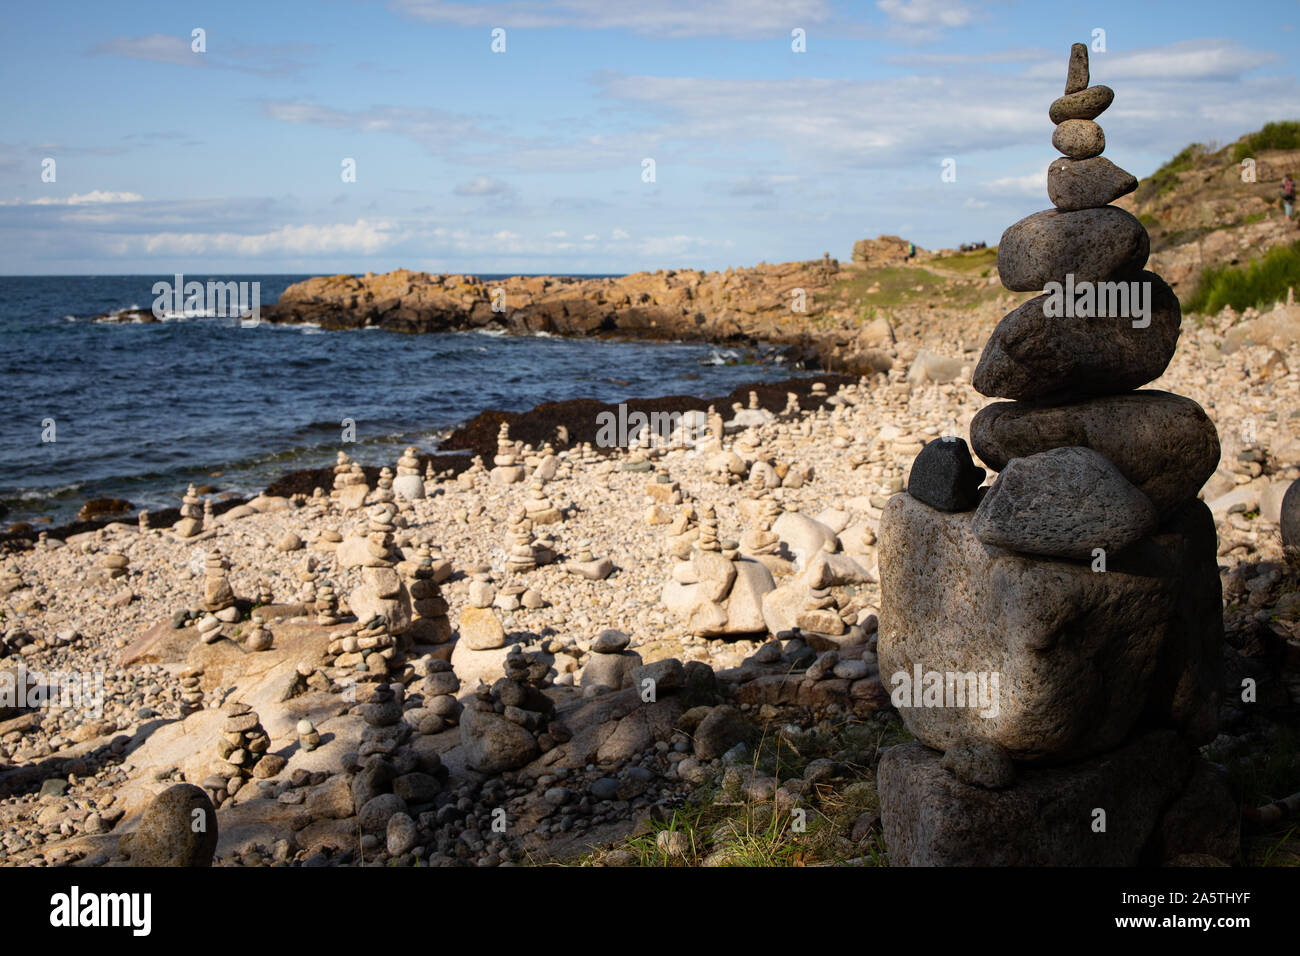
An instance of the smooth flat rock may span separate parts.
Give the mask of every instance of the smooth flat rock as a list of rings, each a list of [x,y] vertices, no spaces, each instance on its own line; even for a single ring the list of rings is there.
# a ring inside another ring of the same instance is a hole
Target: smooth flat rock
[[[1054,208],[1033,214],[1008,227],[1001,236],[997,253],[997,265],[1003,286],[1014,291],[1040,291],[1050,282],[1064,282],[1067,274],[1073,274],[1075,282],[1094,282],[1117,278],[1141,270],[1149,255],[1149,236],[1137,218],[1119,207],[1104,207],[1066,212]]]
[[[1094,572],[1090,564],[1030,558],[984,544],[975,537],[973,513],[942,513],[902,493],[891,498],[882,514],[880,541],[881,607],[877,653],[881,680],[895,699],[903,722],[922,743],[944,751],[968,738],[999,744],[1017,761],[1061,762],[1116,748],[1138,724],[1173,727],[1198,744],[1214,738],[1221,689],[1223,622],[1214,524],[1203,502],[1192,502],[1153,535],[1107,561],[1105,572]],[[931,706],[908,691],[916,673],[985,675],[985,698],[998,706]]]
[[[1091,120],[1081,119],[1067,119],[1057,126],[1052,137],[1053,146],[1069,158],[1080,160],[1096,157],[1104,151],[1105,145],[1104,133],[1101,126]]]
[[[1003,318],[990,336],[971,381],[974,387],[985,396],[1056,402],[1130,391],[1157,379],[1167,367],[1176,349],[1181,323],[1179,300],[1167,284],[1152,272],[1140,272],[1133,279],[1149,284],[1149,326],[1135,329],[1131,317],[1048,317],[1043,312],[1051,295],[1036,296]]]
[[[1110,106],[1114,97],[1114,90],[1102,84],[1088,87],[1075,93],[1067,94],[1054,101],[1049,108],[1049,117],[1055,125],[1070,119],[1093,120]]]
[[[1185,397],[1153,389],[1097,398],[1060,406],[1037,406],[1014,402],[993,403],[979,411],[970,424],[971,441],[980,459],[994,471],[1001,471],[1011,459],[1027,457],[1059,447],[1078,446],[1094,449],[1112,463],[1123,476],[1150,499],[1162,520],[1193,498],[1218,467],[1221,447],[1213,424],[1197,402]]]
[[[395,494],[402,498],[410,500],[424,499],[425,493],[423,478],[418,475],[399,475],[394,478],[392,487]]]
[[[1143,852],[1158,831],[1166,807],[1175,800],[1187,781],[1192,760],[1188,749],[1171,731],[1155,731],[1119,749],[1068,767],[1023,769],[1010,789],[992,790],[963,783],[941,766],[941,755],[915,742],[889,748],[879,761],[878,780],[883,833],[891,866],[1133,866],[1147,862]],[[1098,807],[1107,813],[1104,833],[1092,829]]]
[[[1074,211],[1102,207],[1135,190],[1138,184],[1137,178],[1105,158],[1100,156],[1076,161],[1065,157],[1058,159],[1049,164],[1047,180],[1049,198],[1060,211]]]
[[[1012,459],[998,476],[975,512],[973,530],[983,543],[1027,554],[1089,560],[1099,548],[1110,554],[1123,550],[1151,532],[1157,524],[1156,510],[1148,498],[1132,484],[1106,458],[1090,448],[1064,447],[1026,457]]]
[[[978,489],[985,477],[984,470],[975,465],[966,442],[959,438],[948,437],[929,441],[913,461],[909,474],[907,491],[915,498],[935,508],[945,511],[960,511],[971,510],[978,504],[979,496]]]

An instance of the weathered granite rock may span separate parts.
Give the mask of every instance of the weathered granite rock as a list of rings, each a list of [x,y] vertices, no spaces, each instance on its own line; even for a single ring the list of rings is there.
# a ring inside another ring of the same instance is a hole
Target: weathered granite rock
[[[1135,216],[1113,205],[1067,212],[1053,208],[1030,215],[1005,229],[998,246],[997,265],[1003,286],[1014,291],[1039,291],[1050,282],[1064,282],[1066,274],[1073,274],[1075,282],[1095,282],[1122,277],[1140,271],[1149,256],[1149,235]]]
[[[1066,119],[1057,126],[1052,137],[1053,146],[1071,159],[1082,160],[1098,156],[1104,151],[1105,145],[1104,133],[1101,126],[1089,119]]]
[[[461,716],[460,729],[461,741],[465,751],[466,764],[473,770],[483,773],[498,773],[520,767],[534,759],[539,753],[537,742],[533,735],[523,727],[495,714],[469,708]]]
[[[1196,495],[1217,468],[1221,448],[1214,425],[1195,400],[1166,392],[1149,390],[1096,398],[1061,406],[1045,407],[1009,402],[993,403],[978,411],[969,428],[975,453],[989,467],[1000,472],[1011,459],[1025,457],[1059,447],[1078,446],[1094,449],[1112,463],[1122,475],[1148,497],[1163,520]]]
[[[209,797],[201,788],[191,784],[176,784],[159,793],[151,802],[143,814],[138,829],[131,835],[128,845],[131,867],[206,867],[211,865],[218,841],[218,828],[215,810]]]
[[[1094,557],[1097,548],[1111,554],[1125,549],[1152,531],[1158,522],[1155,508],[1147,497],[1133,485],[1106,458],[1090,448],[1064,447],[1026,457],[1012,459],[998,476],[976,510],[972,530],[982,543],[1023,553],[1084,560]]]
[[[1015,779],[1015,767],[1006,751],[994,744],[983,741],[963,741],[948,750],[941,759],[941,766],[964,784],[995,790],[1005,789],[1013,784]]]
[[[940,755],[915,742],[890,748],[881,758],[878,774],[882,827],[892,866],[1133,866],[1151,861],[1164,807],[1181,791],[1189,772],[1191,753],[1172,731],[1151,732],[1116,750],[1070,766],[1051,768],[1021,768],[1015,786],[998,791],[964,784],[942,768]],[[1094,830],[1097,809],[1105,813],[1105,831]]]
[[[985,471],[974,464],[964,439],[947,437],[928,442],[913,461],[909,475],[907,491],[915,498],[935,508],[945,511],[963,511],[973,509],[979,501],[978,489],[985,476]]]
[[[972,379],[973,386],[985,396],[1058,402],[1082,397],[1131,391],[1161,376],[1175,352],[1181,321],[1181,312],[1177,297],[1164,281],[1151,272],[1140,272],[1133,280],[1150,283],[1150,325],[1134,328],[1134,319],[1126,316],[1096,317],[1047,317],[1043,311],[1051,295],[1034,297],[1003,318],[990,336]]]
[[[1073,211],[1102,207],[1135,190],[1138,184],[1136,177],[1115,165],[1108,159],[1099,156],[1084,160],[1058,159],[1049,165],[1047,178],[1048,194],[1054,206],[1063,211]]]
[[[1076,43],[1072,45],[1067,70],[1067,78],[1064,91],[1067,95],[1081,92],[1089,86],[1090,77],[1088,48],[1086,44]]]
[[[944,751],[966,739],[1000,744],[1015,760],[1059,762],[1091,755],[1119,745],[1140,722],[1179,729],[1196,744],[1213,739],[1217,719],[1223,630],[1213,523],[1203,503],[1192,502],[1161,529],[1121,554],[1109,556],[1105,572],[1093,571],[1091,564],[1034,559],[985,545],[974,536],[972,513],[943,514],[902,493],[891,498],[882,514],[880,540],[881,608],[877,651],[881,680],[893,695],[905,725],[921,742]],[[919,672],[922,686],[947,674],[985,676],[983,706],[927,706],[924,694],[910,692]]]
[[[1054,124],[1060,124],[1067,120],[1075,119],[1082,120],[1093,120],[1110,106],[1114,97],[1114,90],[1102,84],[1088,87],[1075,93],[1067,94],[1054,101],[1049,108],[1049,117]]]

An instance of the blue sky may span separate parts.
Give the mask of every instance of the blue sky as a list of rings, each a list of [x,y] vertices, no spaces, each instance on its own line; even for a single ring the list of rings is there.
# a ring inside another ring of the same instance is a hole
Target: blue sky
[[[849,253],[854,239],[899,233],[929,248],[996,238],[1014,220],[1046,206],[1045,169],[1054,156],[1047,106],[1061,93],[1069,44],[1104,30],[1105,52],[1092,53],[1092,80],[1115,88],[1115,104],[1102,116],[1111,160],[1143,177],[1190,141],[1229,141],[1269,120],[1300,117],[1295,63],[1300,4],[1275,0],[1238,5],[1170,0],[886,0],[852,3],[812,0],[598,0],[475,2],[348,0],[194,3],[50,3],[10,5],[0,43],[0,272],[7,274],[229,272],[361,272],[399,268],[476,272],[616,272],[661,268],[721,268]],[[955,159],[956,181],[941,182],[943,160]],[[505,29],[505,52],[492,52],[493,29]],[[341,180],[344,159],[355,160],[356,182]],[[806,35],[806,53],[791,49],[796,28]],[[54,159],[54,182],[41,179],[45,159]],[[204,52],[192,49],[194,29],[204,30]],[[645,159],[654,159],[654,182],[643,181]]]

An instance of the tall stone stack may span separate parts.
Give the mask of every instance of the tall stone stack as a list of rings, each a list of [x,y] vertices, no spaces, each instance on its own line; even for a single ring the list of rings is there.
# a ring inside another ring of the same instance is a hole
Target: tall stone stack
[[[1161,376],[1173,355],[1182,319],[1177,298],[1159,276],[1144,271],[1150,240],[1137,218],[1108,203],[1136,188],[1135,178],[1101,157],[1105,137],[1094,119],[1112,102],[1111,89],[1088,85],[1087,47],[1073,46],[1064,95],[1051,105],[1055,146],[1067,156],[1048,166],[1048,191],[1055,208],[1029,216],[1004,232],[997,254],[1001,280],[1012,291],[1045,291],[1002,318],[985,348],[972,382],[986,396],[1013,399],[985,407],[971,423],[972,446],[999,475],[985,490],[962,441],[938,439],[915,458],[908,493],[891,497],[881,518],[879,671],[916,742],[889,749],[879,765],[879,793],[886,846],[894,865],[1136,865],[1198,853],[1230,858],[1235,851],[1237,815],[1227,788],[1194,749],[1215,737],[1221,685],[1222,608],[1214,522],[1196,493],[1217,467],[1220,449],[1214,426],[1193,400],[1138,387]]]

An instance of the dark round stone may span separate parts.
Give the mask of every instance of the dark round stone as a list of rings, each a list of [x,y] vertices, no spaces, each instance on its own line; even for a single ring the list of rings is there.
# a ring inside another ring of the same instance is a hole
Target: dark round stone
[[[931,441],[925,445],[913,462],[908,483],[908,492],[913,498],[941,511],[954,512],[973,510],[979,502],[979,487],[985,476],[985,471],[975,465],[966,442],[960,438],[950,436]]]

